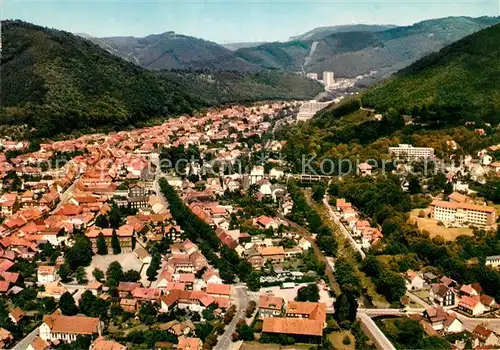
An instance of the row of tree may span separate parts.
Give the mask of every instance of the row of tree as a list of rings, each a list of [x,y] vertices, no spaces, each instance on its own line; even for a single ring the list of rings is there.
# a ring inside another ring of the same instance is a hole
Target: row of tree
[[[207,260],[219,270],[220,277],[227,283],[232,283],[237,274],[242,281],[247,281],[252,270],[251,264],[244,260],[241,260],[235,251],[225,246],[221,247],[221,243],[216,234],[215,230],[209,225],[196,216],[184,203],[179,197],[174,188],[164,178],[160,180],[161,191],[170,204],[170,211],[177,224],[183,228],[185,236],[197,244],[200,250]],[[215,254],[215,251],[220,251],[220,257]]]

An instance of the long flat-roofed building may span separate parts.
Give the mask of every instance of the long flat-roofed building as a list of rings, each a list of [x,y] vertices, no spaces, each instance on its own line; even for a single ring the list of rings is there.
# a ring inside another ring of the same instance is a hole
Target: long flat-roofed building
[[[408,144],[399,144],[398,147],[389,147],[389,153],[393,154],[398,157],[404,157],[412,159],[420,158],[424,159],[434,157],[434,148],[426,147],[414,147]]]
[[[497,214],[495,208],[487,206],[471,204],[472,203],[459,203],[435,200],[431,204],[431,215],[434,219],[445,222],[452,222],[461,224],[466,223],[482,226],[490,226],[494,225],[497,219]]]

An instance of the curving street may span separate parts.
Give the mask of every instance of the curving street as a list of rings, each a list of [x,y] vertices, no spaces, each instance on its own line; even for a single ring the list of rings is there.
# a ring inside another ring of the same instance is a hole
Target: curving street
[[[244,317],[245,311],[249,300],[246,287],[242,286],[234,286],[234,292],[235,304],[237,308],[236,314],[231,322],[227,327],[224,333],[220,336],[218,344],[213,348],[216,350],[226,350],[231,349],[232,342],[231,335],[236,331],[236,326],[240,319]]]

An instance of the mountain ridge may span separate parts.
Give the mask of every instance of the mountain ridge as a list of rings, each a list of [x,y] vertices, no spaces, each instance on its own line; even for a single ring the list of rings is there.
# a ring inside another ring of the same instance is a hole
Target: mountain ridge
[[[210,75],[193,72],[158,72],[147,70],[112,54],[88,40],[67,32],[43,27],[20,21],[1,21],[3,43],[0,71],[2,78],[0,82],[0,96],[2,103],[0,110],[0,123],[11,125],[25,124],[35,129],[35,137],[48,137],[55,134],[103,127],[115,129],[139,125],[156,118],[164,118],[186,113],[191,114],[200,108],[222,103],[276,99],[310,99],[322,90],[321,85],[296,74],[270,72],[241,74],[228,72],[224,74],[214,73]]]
[[[337,33],[346,32],[356,32],[360,31],[365,32],[370,32],[381,31],[393,28],[398,27],[397,25],[385,24],[355,24],[351,25],[347,24],[345,25],[327,26],[317,27],[304,33],[295,36],[291,36],[288,41],[293,41],[297,40],[304,41],[313,41],[321,39],[329,35]]]
[[[147,69],[153,70],[168,69],[190,69],[195,70],[199,69],[222,70],[228,67],[236,71],[257,71],[259,68],[240,59],[230,50],[214,42],[202,39],[176,33],[172,31],[168,31],[160,34],[152,34],[144,37],[124,36],[120,36],[97,38],[93,37],[87,38],[104,49],[118,56],[135,63]]]

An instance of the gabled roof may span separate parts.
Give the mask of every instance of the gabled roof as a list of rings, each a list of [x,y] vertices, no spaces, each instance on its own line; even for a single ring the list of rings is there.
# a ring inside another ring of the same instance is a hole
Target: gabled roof
[[[90,350],[127,350],[126,346],[123,345],[117,342],[110,340],[106,340],[101,336],[100,336],[90,345]]]
[[[276,310],[280,310],[283,308],[284,302],[283,298],[274,296],[260,295],[258,305],[259,308],[271,309]]]
[[[232,286],[231,285],[221,284],[207,284],[206,291],[207,294],[214,294],[227,295],[231,295]]]
[[[99,328],[99,319],[97,318],[90,317],[78,315],[74,316],[66,316],[61,314],[56,311],[56,312],[51,315],[45,315],[43,319],[44,323],[48,325],[52,332],[57,333],[74,334],[91,335],[98,332]]]

